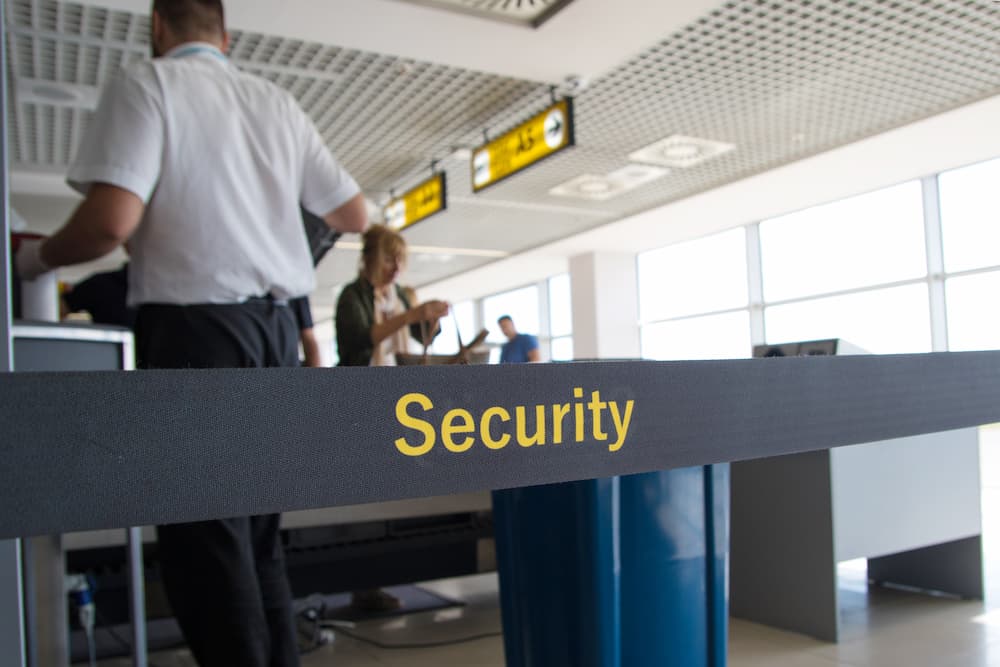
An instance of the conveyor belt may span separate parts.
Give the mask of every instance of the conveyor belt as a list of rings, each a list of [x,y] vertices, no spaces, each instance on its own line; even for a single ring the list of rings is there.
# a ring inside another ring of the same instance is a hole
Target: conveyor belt
[[[616,362],[452,367],[296,369],[250,369],[14,374],[0,376],[0,538],[101,528],[166,523],[550,483],[769,456],[952,429],[1000,421],[1000,351],[888,356],[814,357],[685,362]],[[544,444],[518,445],[518,415],[524,413],[520,437],[527,444],[535,434],[537,412],[544,414]],[[446,449],[440,423],[452,410],[449,442],[457,452]],[[425,431],[433,430],[435,443],[426,453]]]

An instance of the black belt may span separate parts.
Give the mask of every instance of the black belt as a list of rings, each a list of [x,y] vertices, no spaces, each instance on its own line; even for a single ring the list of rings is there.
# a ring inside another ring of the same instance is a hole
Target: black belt
[[[289,299],[277,298],[271,295],[264,295],[262,296],[255,296],[249,297],[243,302],[249,304],[266,304],[280,306],[289,306]]]

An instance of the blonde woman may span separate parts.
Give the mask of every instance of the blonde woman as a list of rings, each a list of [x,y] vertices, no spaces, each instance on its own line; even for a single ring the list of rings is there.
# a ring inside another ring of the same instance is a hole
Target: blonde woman
[[[449,314],[449,306],[445,301],[433,300],[418,304],[412,289],[400,286],[396,282],[405,265],[407,249],[405,239],[397,232],[383,225],[371,225],[363,235],[362,263],[358,279],[344,288],[338,300],[336,316],[336,334],[340,366],[380,366],[395,365],[395,353],[408,352],[408,336],[422,344],[429,343],[439,330],[439,319]]]

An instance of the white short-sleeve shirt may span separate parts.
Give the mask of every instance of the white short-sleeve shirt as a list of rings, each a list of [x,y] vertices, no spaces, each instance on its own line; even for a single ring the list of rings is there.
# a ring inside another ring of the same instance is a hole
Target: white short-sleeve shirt
[[[108,86],[67,177],[69,184],[84,194],[92,183],[108,183],[134,192],[147,204],[143,219],[126,246],[130,254],[129,303],[191,304],[196,303],[238,303],[249,297],[269,294],[281,299],[310,293],[316,284],[299,205],[322,217],[359,193],[358,185],[330,154],[314,126],[289,93],[260,78],[241,72],[210,44],[192,43],[177,47],[163,57],[127,68]]]

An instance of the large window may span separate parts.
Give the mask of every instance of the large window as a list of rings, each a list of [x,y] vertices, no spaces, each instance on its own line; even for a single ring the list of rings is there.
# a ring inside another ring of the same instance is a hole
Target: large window
[[[435,354],[457,354],[459,347],[459,333],[463,345],[467,345],[475,336],[477,332],[475,324],[475,312],[474,303],[470,301],[452,305],[450,314],[440,321],[441,331],[434,341],[432,349]]]
[[[900,287],[865,291],[769,307],[765,312],[767,343],[775,343],[832,338],[841,338],[871,353],[911,353],[931,351],[929,305],[926,284],[917,283]]]
[[[745,236],[743,227],[718,234],[643,253],[637,258],[640,321],[651,322],[690,315],[746,307],[748,302]]]
[[[991,266],[1000,266],[1000,158],[991,161],[943,173],[939,177],[940,202],[945,269],[949,272],[954,272]]]
[[[1000,271],[949,278],[946,283],[947,314],[949,349],[959,351],[995,349],[1000,348],[1000,308],[997,304],[1000,297]]]
[[[921,185],[917,180],[901,185],[804,210],[760,223],[761,255],[764,302],[772,302],[920,278],[926,274],[926,257]]]
[[[739,358],[748,357],[751,353],[749,314],[747,309],[728,313],[660,322],[643,326],[641,330],[641,348],[643,358],[662,360],[685,360]]]
[[[751,351],[748,300],[748,281],[745,229],[739,228],[703,238],[640,254],[637,259],[637,272],[641,328],[640,335],[641,354],[645,358],[665,360],[728,358],[747,357]]]
[[[947,350],[1000,349],[1000,224],[1000,158],[793,213],[752,225],[637,255],[640,337],[643,357],[655,359],[703,359],[748,357],[753,344],[840,338],[872,353],[910,353]],[[505,311],[513,316],[520,330],[539,334],[554,360],[573,358],[569,276],[556,276],[547,282],[484,299],[484,316],[496,343],[504,341],[492,323]],[[936,191],[940,207],[924,210]],[[547,299],[549,305],[544,318],[538,316]]]

